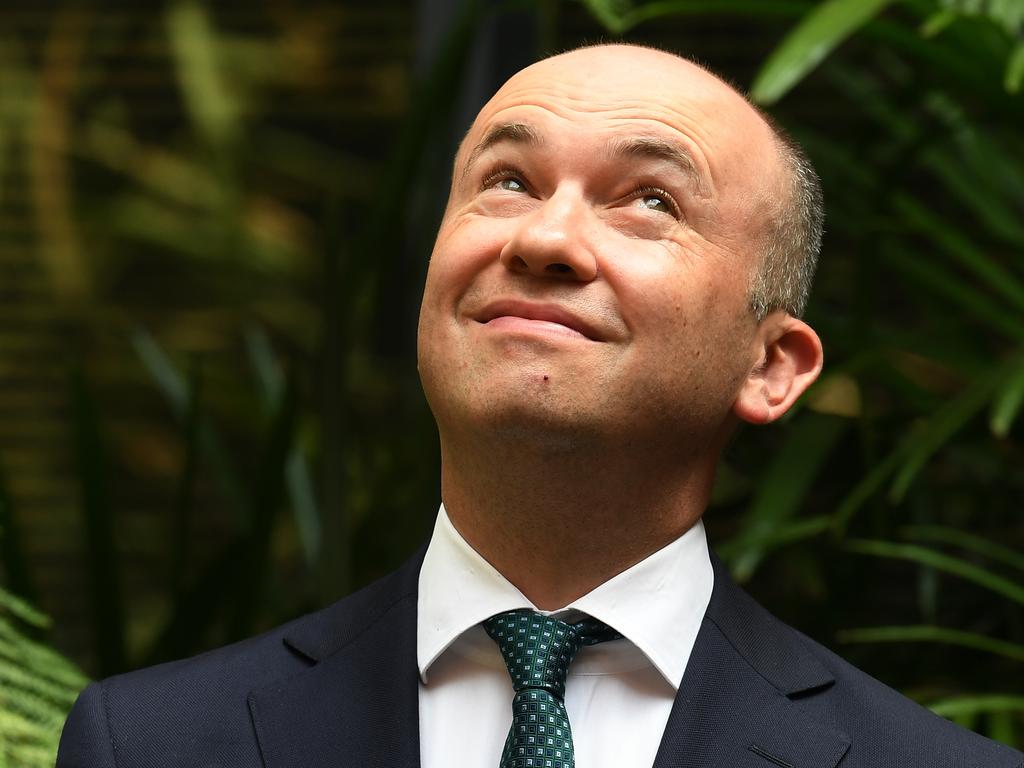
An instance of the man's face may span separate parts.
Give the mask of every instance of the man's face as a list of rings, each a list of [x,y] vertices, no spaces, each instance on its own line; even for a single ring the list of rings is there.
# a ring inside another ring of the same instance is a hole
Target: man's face
[[[624,440],[651,447],[699,450],[724,433],[740,385],[758,363],[757,324],[749,309],[748,286],[760,247],[760,235],[782,179],[774,140],[767,126],[737,93],[691,64],[654,50],[614,46],[580,50],[538,63],[514,76],[481,111],[457,156],[451,194],[430,262],[419,325],[419,365],[424,387],[443,437],[486,428],[568,444],[590,438]]]

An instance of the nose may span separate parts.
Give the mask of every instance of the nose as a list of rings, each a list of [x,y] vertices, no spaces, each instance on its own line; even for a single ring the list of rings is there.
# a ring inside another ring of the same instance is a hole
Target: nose
[[[512,272],[571,281],[588,282],[596,278],[598,269],[593,247],[592,230],[593,226],[592,215],[586,202],[578,193],[568,192],[552,196],[539,207],[522,218],[508,243],[502,249],[498,260]]]

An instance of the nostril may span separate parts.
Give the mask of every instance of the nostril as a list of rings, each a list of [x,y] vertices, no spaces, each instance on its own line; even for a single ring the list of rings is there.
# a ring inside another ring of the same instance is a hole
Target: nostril
[[[571,266],[563,263],[554,263],[546,265],[545,271],[552,273],[561,275],[573,273],[574,271]]]
[[[527,263],[522,257],[516,255],[509,258],[509,268],[515,271],[529,271],[529,266]]]

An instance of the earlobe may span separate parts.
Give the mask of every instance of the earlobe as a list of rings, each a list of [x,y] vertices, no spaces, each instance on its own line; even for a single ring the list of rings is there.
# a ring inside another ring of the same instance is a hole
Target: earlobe
[[[816,379],[822,369],[823,353],[820,339],[811,327],[801,320],[780,312],[769,316],[760,324],[758,346],[761,360],[752,369],[743,383],[732,407],[737,417],[750,423],[760,424],[769,423],[781,417]]]

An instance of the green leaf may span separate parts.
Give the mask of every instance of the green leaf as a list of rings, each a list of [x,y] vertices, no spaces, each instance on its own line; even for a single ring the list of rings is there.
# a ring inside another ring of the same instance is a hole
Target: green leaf
[[[624,13],[617,22],[620,26],[619,34],[644,22],[667,17],[695,16],[713,14],[747,15],[757,17],[771,17],[794,18],[804,15],[813,5],[807,0],[775,0],[768,2],[761,0],[663,0],[654,2],[649,2]]]
[[[903,460],[890,489],[890,498],[893,503],[899,503],[916,477],[927,461],[981,410],[989,400],[1002,378],[1002,370],[998,368],[982,375],[969,386],[935,413],[921,430],[912,435],[905,444]]]
[[[1024,645],[1009,642],[970,632],[933,626],[914,625],[912,626],[888,626],[842,630],[836,634],[840,642],[851,643],[923,642],[953,645],[974,649],[1024,662]]]
[[[993,403],[990,421],[990,428],[995,435],[1002,438],[1007,436],[1024,403],[1024,358],[1022,358],[1020,365],[1010,373],[1003,383]]]
[[[874,495],[878,492],[890,475],[896,470],[903,458],[903,450],[902,446],[892,452],[887,457],[870,469],[868,473],[854,488],[839,505],[834,514],[834,526],[837,532],[841,533],[855,512]]]
[[[81,506],[89,563],[93,625],[101,673],[108,676],[126,669],[126,647],[125,620],[122,604],[118,548],[115,533],[116,528],[109,490],[109,467],[93,395],[81,367],[74,366],[69,379],[74,443],[81,494]]]
[[[0,588],[0,615],[6,612],[28,625],[39,628],[48,628],[51,624],[50,619],[36,609],[28,602]]]
[[[1024,5],[1018,0],[942,0],[942,5],[946,6],[946,13],[950,13],[955,16],[984,18],[1003,29],[1009,36],[1016,36],[1021,33],[1024,22]]]
[[[583,3],[594,17],[612,34],[619,35],[626,29],[627,23],[626,19],[628,14],[632,9],[632,4],[627,0],[583,0]]]
[[[85,678],[75,665],[51,648],[26,636],[19,620],[9,621],[0,609],[0,657],[15,660],[21,669],[32,669],[42,680],[61,684],[72,690],[79,690],[84,684]],[[4,590],[0,590],[1,598]],[[48,624],[50,619],[46,617]]]
[[[928,208],[909,196],[901,195],[894,200],[894,208],[911,228],[934,242],[953,257],[981,281],[1010,301],[1018,312],[1024,313],[1024,282],[988,254],[967,235],[933,213]]]
[[[931,38],[938,35],[957,19],[958,15],[956,11],[949,9],[942,9],[937,11],[927,18],[922,24],[920,28],[920,34],[926,38]]]
[[[1016,45],[1007,60],[1004,78],[1004,86],[1007,92],[1013,94],[1019,93],[1024,82],[1024,41]]]
[[[1018,0],[990,0],[986,7],[989,17],[997,23],[1001,23],[1008,34],[1012,36],[1020,36],[1024,30],[1024,5]]]
[[[0,588],[0,766],[17,766],[21,768],[43,768],[53,765],[63,722],[77,695],[88,681],[75,666],[50,648],[26,636],[20,617],[29,619],[31,625],[49,625],[49,619]]]
[[[1001,712],[1024,712],[1024,696],[1004,695],[979,695],[977,696],[959,696],[934,702],[928,706],[934,713],[944,717],[951,718]]]
[[[311,469],[308,461],[300,446],[296,444],[292,447],[286,469],[289,498],[298,529],[307,566],[314,568],[319,561],[321,549],[322,529],[320,513],[314,488]]]
[[[797,521],[795,527],[791,522],[838,441],[850,423],[848,419],[810,414],[791,423],[787,438],[758,481],[755,495],[741,527],[742,533],[732,541],[726,551],[735,553],[730,564],[738,580],[748,579],[771,548],[793,540],[795,536],[810,536],[822,531],[824,525],[802,525]],[[783,526],[787,535],[781,536]]]
[[[877,15],[889,4],[890,0],[826,0],[805,17],[770,55],[755,78],[751,91],[751,98],[759,104],[768,105],[777,101],[820,63],[841,43]]]
[[[75,692],[62,685],[54,684],[46,680],[33,669],[27,669],[17,664],[1,664],[0,669],[0,687],[17,694],[12,697],[12,705],[21,707],[23,711],[35,709],[37,713],[49,702],[71,706],[75,697]]]
[[[11,28],[0,34],[0,69],[3,73],[3,87],[0,91],[0,200],[9,205],[10,200],[5,200],[5,191],[16,191],[18,186],[11,176],[12,166],[17,164],[17,143],[19,135],[24,135],[28,114],[25,106],[38,97],[34,92],[36,85],[32,76],[39,77],[36,67],[30,64],[29,50],[32,46],[31,42]]]
[[[375,172],[375,165],[364,155],[353,152],[344,152],[338,147],[275,126],[263,125],[260,131],[252,136],[253,159],[272,171],[326,190],[333,190],[346,198],[358,199],[362,197],[366,177]]]
[[[973,177],[993,191],[986,194],[1004,209],[1013,212],[1024,194],[1024,177],[1021,166],[1021,145],[1011,132],[993,131],[990,126],[980,121],[968,121],[965,107],[961,105],[943,109],[942,103],[951,104],[948,98],[935,95],[930,100],[930,108],[945,121],[954,144],[951,154],[973,170]],[[1018,229],[1024,227],[1018,214],[1016,224]]]
[[[962,392],[933,413],[923,426],[910,434],[884,459],[873,467],[840,504],[833,516],[835,529],[841,531],[856,511],[879,490],[891,475],[897,474],[890,489],[890,500],[897,504],[902,500],[911,483],[930,457],[944,445],[983,407],[1001,382],[1005,380],[1007,372],[1022,364],[1020,356],[1016,356],[1005,363],[981,375]]]
[[[185,377],[181,375],[171,360],[164,352],[151,334],[141,328],[135,328],[131,335],[131,342],[138,356],[162,393],[168,399],[177,416],[182,417],[188,412],[189,396],[189,388]]]
[[[131,334],[132,345],[157,387],[168,401],[177,418],[183,423],[187,422],[189,407],[189,386],[185,376],[180,372],[166,352],[162,349],[153,336],[141,327],[136,327]],[[247,528],[250,522],[248,513],[249,507],[248,497],[228,458],[228,454],[217,434],[207,423],[201,423],[198,437],[203,456],[212,465],[226,501],[234,510],[239,527]]]
[[[1015,713],[1003,711],[990,713],[987,718],[987,728],[982,732],[993,740],[1010,745],[1015,745]]]
[[[257,479],[256,491],[253,496],[252,527],[239,573],[241,577],[228,627],[229,639],[234,640],[243,638],[251,634],[263,596],[270,568],[271,544],[274,522],[284,494],[287,459],[291,449],[297,413],[297,392],[293,376],[287,376],[281,397],[277,402]]]
[[[116,123],[97,118],[92,121],[82,135],[76,149],[81,155],[124,176],[138,192],[151,192],[168,202],[182,204],[190,210],[214,211],[221,197],[217,179],[212,173],[208,164],[184,154],[171,153],[163,149],[146,145]]]
[[[994,303],[989,295],[940,262],[926,257],[926,254],[916,253],[910,245],[892,238],[885,249],[885,260],[887,265],[915,283],[942,297],[954,302],[956,306],[993,329],[1013,340],[1024,340],[1024,321],[1015,313],[1007,312],[1004,306]]]
[[[830,529],[833,522],[827,515],[782,522],[771,528],[760,527],[755,531],[725,542],[716,548],[716,552],[729,563],[735,580],[744,581],[751,577],[763,556],[772,550],[788,544],[817,536]]]
[[[308,567],[313,569],[319,559],[322,531],[320,515],[313,486],[312,475],[307,459],[300,445],[296,444],[291,447],[286,466],[286,476],[289,497],[303,549],[304,558]],[[246,332],[246,343],[252,366],[260,383],[265,406],[270,414],[276,409],[284,392],[284,378],[272,350],[269,339],[263,329],[252,325]]]
[[[222,68],[217,60],[218,50],[216,36],[206,9],[198,2],[187,0],[171,4],[166,15],[166,26],[180,87],[187,107],[200,133],[213,145],[223,145],[230,141],[237,130],[238,107],[224,81]]]
[[[1024,555],[1012,549],[997,544],[984,537],[980,536],[955,528],[941,526],[921,525],[905,527],[902,531],[906,537],[921,541],[951,544],[976,553],[1018,569],[1024,571]]]
[[[281,394],[283,387],[283,377],[274,355],[269,339],[261,327],[252,324],[245,331],[245,343],[251,365],[259,386],[264,405],[269,411],[273,409]]]
[[[225,606],[230,604],[236,595],[231,591],[237,588],[239,565],[246,557],[247,538],[239,535],[230,542],[211,560],[203,567],[199,575],[174,604],[172,615],[164,625],[150,647],[141,657],[143,665],[153,665],[168,659],[191,655],[201,650],[203,639],[210,634],[212,626],[222,619],[226,611]]]
[[[966,561],[922,546],[881,541],[856,539],[848,542],[845,547],[853,552],[873,556],[910,561],[958,576],[981,586],[1020,604],[1024,604],[1024,587],[1012,581]]]
[[[13,498],[9,490],[4,467],[0,463],[0,561],[3,565],[7,578],[7,585],[10,589],[28,600],[35,600],[37,594],[22,543],[20,520],[16,513]]]
[[[930,238],[960,260],[973,256],[963,251],[960,243],[970,243],[970,247],[976,251],[978,246],[973,243],[984,230],[1014,248],[1024,247],[1024,224],[1014,209],[1015,195],[1000,188],[1001,180],[992,170],[991,163],[971,162],[974,158],[964,151],[964,145],[979,138],[972,135],[968,141],[959,141],[947,150],[930,152],[925,155],[922,164],[934,173],[945,186],[952,197],[965,205],[978,221],[971,224],[972,238],[966,238],[963,232],[947,225],[942,236]],[[1012,279],[1012,285],[1000,285],[995,289],[1001,292],[1019,292],[1020,280],[1007,270]],[[961,240],[946,240],[946,232]],[[1012,167],[1014,161],[1003,159]],[[921,233],[931,237],[932,231]],[[957,160],[951,163],[953,154]]]
[[[171,568],[170,583],[176,604],[184,597],[185,576],[192,549],[193,539],[192,524],[195,508],[196,479],[200,461],[202,424],[201,408],[202,392],[202,374],[199,358],[193,358],[190,364],[187,397],[183,422],[184,459],[178,479],[174,510],[174,525],[171,550]]]

